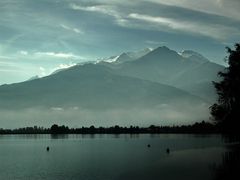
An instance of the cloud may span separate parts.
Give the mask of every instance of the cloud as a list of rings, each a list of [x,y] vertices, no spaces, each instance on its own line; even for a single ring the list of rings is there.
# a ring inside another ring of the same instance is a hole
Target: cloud
[[[177,0],[149,0],[149,2],[151,2],[162,5],[163,4],[172,6],[185,8],[190,9],[195,11],[199,11],[204,13],[208,13],[218,15],[232,18],[240,20],[240,13],[239,9],[240,5],[240,1],[238,0],[201,0],[201,3],[200,1],[186,0],[181,1]]]
[[[40,66],[39,68],[40,72],[40,77],[48,75],[47,74],[46,69],[44,67]]]
[[[74,63],[71,62],[67,64],[60,64],[56,67],[51,70],[51,73],[56,71],[60,69],[66,69],[76,65],[78,64]]]
[[[73,28],[73,30],[75,33],[79,33],[83,34],[83,32],[77,28]]]
[[[6,62],[4,61],[0,61],[0,71],[5,72],[18,72],[25,73],[23,72],[27,73],[26,70],[28,70],[27,67],[22,67],[18,65],[18,63],[10,61]]]
[[[0,55],[0,59],[12,59],[8,56],[4,56]],[[1,62],[0,61],[0,63],[1,63]]]
[[[56,71],[63,69],[66,69],[76,65],[78,64],[70,62],[68,63],[63,63],[59,64],[56,66],[52,68],[53,67],[46,67],[48,68],[40,66],[38,70],[39,70],[38,75],[40,76],[38,77],[43,77],[51,74],[55,72]]]
[[[28,51],[24,51],[22,50],[18,52],[22,55],[28,55]]]
[[[51,110],[56,111],[62,111],[65,110],[61,107],[52,107]]]
[[[9,69],[0,69],[0,72],[6,72],[17,73],[15,72],[20,73],[24,73],[24,71],[23,70]],[[1,84],[1,83],[0,82],[0,84]]]
[[[10,58],[6,59],[4,57],[4,61],[0,61],[0,86],[1,84],[10,83],[14,83],[23,81],[27,79],[31,76],[30,69],[31,69],[29,65],[25,64],[18,64],[20,63]],[[35,71],[36,73],[36,70]]]
[[[64,69],[73,66],[82,61],[82,57],[72,53],[54,52],[32,52],[24,50],[19,50],[9,56],[0,56],[0,85],[6,83],[10,83],[21,82],[29,79],[37,75],[40,77],[43,77],[48,75],[59,69]]]
[[[124,24],[127,21],[120,12],[114,5],[100,5],[88,6],[84,6],[77,4],[72,3],[71,5],[70,3],[70,8],[74,10],[78,10],[92,12],[100,13],[106,15],[107,15],[114,18],[116,23],[120,25]]]
[[[45,68],[41,67],[38,68],[42,71],[45,71]]]
[[[72,53],[67,53],[57,52],[59,53],[55,52],[35,52],[34,55],[39,56],[48,56],[56,58],[71,59],[77,59],[82,58],[82,57],[75,55]]]
[[[66,25],[62,24],[59,25],[64,29],[67,30],[74,32],[78,34],[84,34],[84,32],[78,28],[72,28]]]
[[[225,39],[233,35],[240,35],[240,33],[238,29],[233,27],[227,27],[223,25],[219,24],[214,24],[198,22],[195,22],[191,20],[184,20],[180,21],[176,19],[163,17],[159,16],[151,16],[146,14],[142,14],[132,13],[128,15],[129,18],[142,21],[147,23],[151,26],[147,26],[144,24],[136,23],[135,25],[136,27],[149,28],[153,28],[160,31],[176,30],[185,32],[198,34],[218,39]]]
[[[92,12],[96,12],[109,15],[110,16],[118,17],[119,15],[117,11],[113,10],[111,6],[107,5],[103,5],[87,6],[83,6],[75,4],[70,4],[70,8],[72,8],[74,10],[79,10]]]
[[[60,64],[59,67],[61,69],[65,69],[76,65],[76,63],[71,63],[69,64]]]
[[[165,1],[167,0],[154,1],[156,0],[152,0],[149,2],[141,1],[125,5],[125,6],[114,2],[102,4],[89,5],[73,4],[75,3],[70,4],[70,9],[76,10],[99,13],[107,15],[113,18],[117,25],[127,28],[131,29],[156,30],[164,32],[179,33],[177,32],[185,33],[189,33],[196,36],[203,36],[210,37],[222,41],[240,35],[240,31],[239,30],[240,26],[239,22],[224,16],[224,12],[220,13],[215,13],[215,10],[219,3],[218,1],[208,3],[204,0],[211,8],[209,8],[201,3],[192,2],[188,0],[183,1],[183,3],[175,0]],[[200,8],[196,9],[189,6],[191,4],[197,4]],[[234,26],[237,22],[239,26]]]
[[[160,45],[167,44],[167,42],[158,41],[146,40],[147,41],[143,42],[149,45]]]

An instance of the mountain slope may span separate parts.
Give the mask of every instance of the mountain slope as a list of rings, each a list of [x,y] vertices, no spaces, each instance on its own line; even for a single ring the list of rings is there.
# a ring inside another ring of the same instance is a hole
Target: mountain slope
[[[211,101],[212,103],[215,99],[214,93],[215,95],[214,89],[211,82],[218,80],[217,74],[224,69],[224,67],[215,63],[211,62],[201,55],[195,52],[189,50],[182,52],[183,56],[172,50],[168,48],[163,46],[158,48],[154,50],[142,57],[131,62],[127,62],[120,65],[109,65],[119,74],[139,78],[151,81],[156,82],[167,84],[187,91],[190,93],[194,94]]]
[[[105,61],[101,61],[96,63],[85,63],[74,66],[70,68],[57,71],[46,77],[9,85],[4,85],[0,86],[0,101],[1,125],[7,127],[15,127],[33,125],[41,125],[48,126],[54,123],[60,123],[73,126],[95,125],[98,126],[109,126],[118,124],[123,126],[132,125],[147,126],[151,124],[167,125],[180,124],[187,124],[198,121],[207,120],[209,116],[209,107],[214,99],[214,91],[211,82],[217,80],[217,72],[223,69],[223,66],[218,65],[207,60],[202,56],[194,52],[185,52],[184,56],[166,47],[160,47],[136,59],[132,59],[132,56],[128,53],[123,54],[122,59],[117,60],[120,56],[113,57],[109,62]],[[115,63],[118,61],[122,63]]]
[[[117,56],[112,56],[108,58],[105,58],[98,60],[98,63],[103,64],[109,63],[113,64],[117,64],[117,65],[121,64],[125,62],[133,61],[149,53],[150,51],[151,53],[151,49],[150,48],[146,48],[138,51],[129,52],[125,52]]]
[[[192,93],[209,100],[211,102],[212,102],[216,101],[217,95],[214,87],[212,81],[219,81],[220,79],[218,75],[218,72],[223,71],[224,67],[215,63],[210,62],[206,62],[198,66],[183,73],[174,79],[170,84],[174,85],[174,86],[185,90]]]
[[[190,94],[185,91],[166,85],[136,78],[118,75],[113,69],[97,64],[86,64],[72,67],[46,77],[20,83],[0,86],[0,108],[1,118],[0,120],[2,127],[8,127],[12,128],[17,127],[37,125],[42,126],[49,126],[54,123],[72,126],[87,126],[91,125],[100,126],[108,126],[117,125],[127,126],[131,125],[148,126],[152,124],[166,125],[179,124],[187,124],[193,122],[200,121],[207,118],[207,114],[209,104],[199,97]]]
[[[176,88],[161,84],[139,79],[113,74],[111,70],[101,65],[88,64],[81,66],[76,66],[64,71],[42,78],[26,82],[2,86],[0,88],[0,107],[13,107],[13,106],[25,108],[29,107],[38,106],[50,107],[59,106],[63,107],[68,106],[80,106],[86,108],[112,108],[116,107],[127,108],[127,106],[143,107],[148,106],[155,106],[162,103],[171,103],[177,100],[177,99],[190,102],[202,101],[202,100],[183,91]]]
[[[143,79],[161,83],[170,84],[170,81],[177,76],[182,73],[189,69],[191,69],[200,64],[191,60],[187,60],[181,56],[176,52],[166,47],[159,47],[142,57],[134,61],[128,62],[127,62],[117,67],[115,67],[116,71],[120,74]]]
[[[190,59],[197,62],[202,63],[209,62],[209,60],[200,54],[194,51],[190,50],[185,50],[181,52],[180,55],[185,58]]]

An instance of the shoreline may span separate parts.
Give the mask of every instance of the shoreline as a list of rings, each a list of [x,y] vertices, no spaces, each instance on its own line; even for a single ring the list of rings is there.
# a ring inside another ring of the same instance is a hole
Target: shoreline
[[[218,132],[210,132],[206,133],[196,132],[164,132],[154,133],[150,133],[148,132],[144,133],[140,132],[142,133],[61,133],[57,134],[49,133],[0,133],[0,137],[2,135],[79,135],[77,134],[82,135],[102,135],[100,134],[107,135],[123,135],[127,134],[132,135],[138,135],[147,134],[151,135],[156,134],[187,134],[192,135],[190,134],[197,135],[223,135],[222,133]]]
[[[122,127],[118,125],[117,125],[110,127],[94,127],[93,125],[89,127],[73,128],[69,128],[68,126],[62,125],[60,126],[56,124],[52,125],[50,128],[38,127],[37,126],[31,127],[27,127],[15,129],[6,129],[0,128],[0,135],[3,134],[51,134],[55,135],[60,134],[221,134],[221,133],[216,125],[202,121],[201,123],[195,123],[191,125],[171,126],[159,126],[151,125],[148,127],[131,126],[127,127]]]

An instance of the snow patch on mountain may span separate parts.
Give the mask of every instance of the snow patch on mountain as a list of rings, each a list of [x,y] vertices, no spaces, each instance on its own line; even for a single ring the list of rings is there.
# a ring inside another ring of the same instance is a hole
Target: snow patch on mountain
[[[182,52],[178,53],[180,55],[185,58],[197,61],[198,62],[209,62],[209,60],[205,57],[199,53],[191,50],[183,50]]]

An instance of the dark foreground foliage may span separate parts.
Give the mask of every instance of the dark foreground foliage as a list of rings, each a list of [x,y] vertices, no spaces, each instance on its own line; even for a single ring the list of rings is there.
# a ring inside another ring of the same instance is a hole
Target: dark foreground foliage
[[[227,58],[227,62],[229,66],[226,68],[224,72],[219,72],[219,76],[223,79],[219,82],[214,82],[214,84],[216,91],[218,95],[218,99],[217,103],[213,104],[211,107],[211,112],[213,119],[219,127],[222,133],[231,134],[240,134],[240,110],[239,112],[240,104],[240,44],[236,44],[234,50],[227,48],[229,55]]]
[[[156,126],[152,125],[148,127],[141,127],[135,126],[125,127],[121,127],[117,125],[112,127],[93,127],[95,126],[76,128],[70,128],[64,125],[60,126],[56,124],[52,125],[51,128],[46,128],[34,126],[35,127],[29,127],[14,129],[0,129],[0,134],[112,134],[143,133],[204,133],[218,133],[218,129],[212,124],[203,121],[200,123],[196,123],[192,125],[172,126]]]

